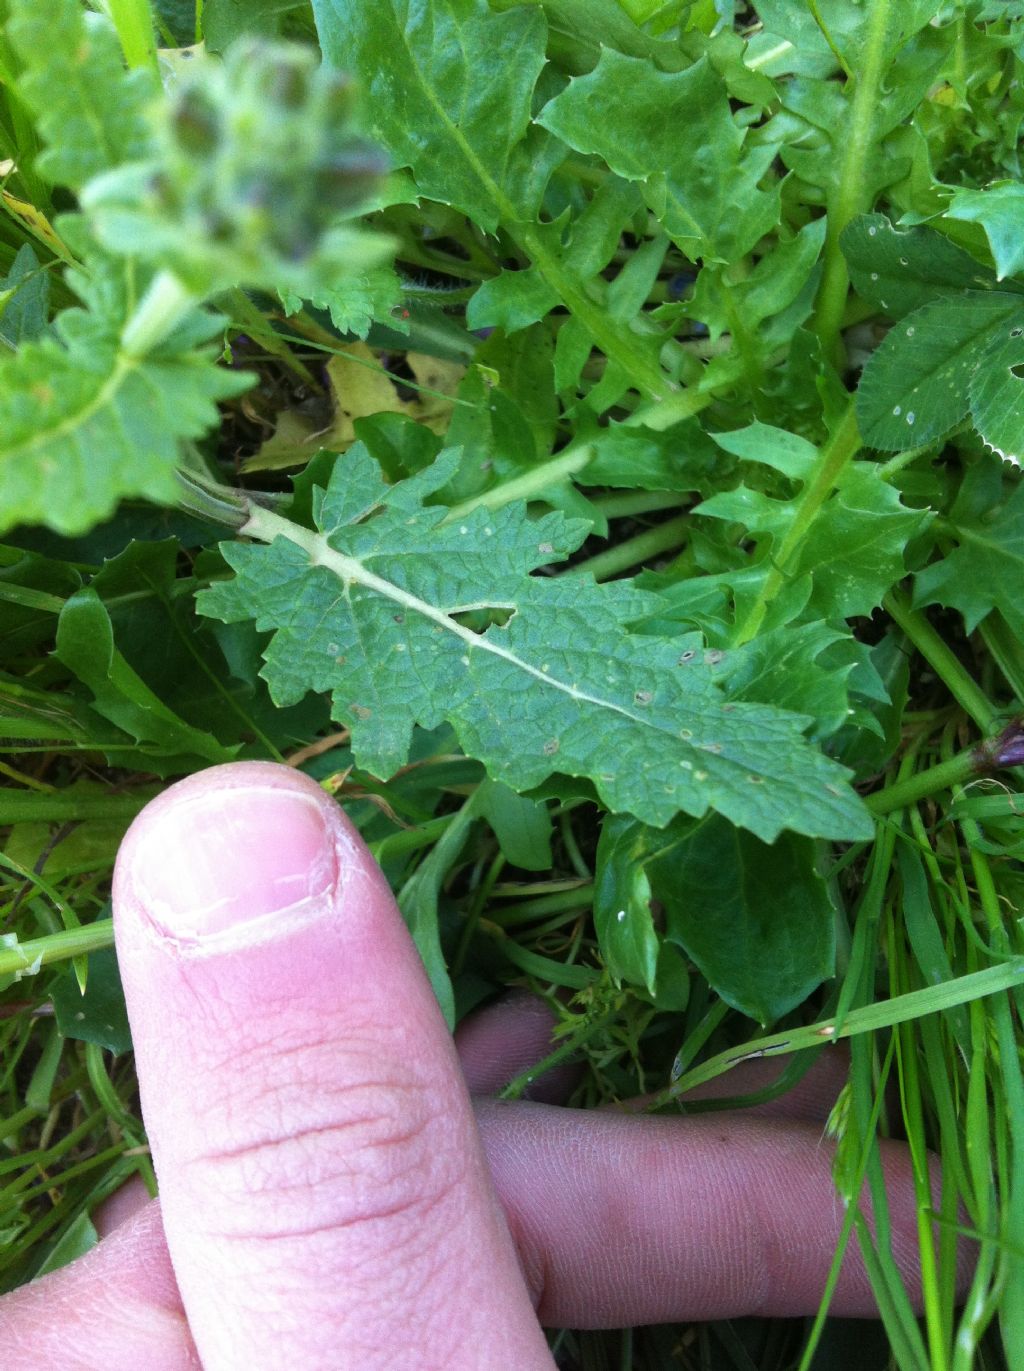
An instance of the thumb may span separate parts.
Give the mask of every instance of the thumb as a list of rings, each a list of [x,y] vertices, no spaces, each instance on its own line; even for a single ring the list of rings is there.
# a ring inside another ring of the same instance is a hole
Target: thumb
[[[137,819],[121,848],[114,889],[116,939],[133,1033],[143,1108],[160,1186],[167,1241],[190,1326],[205,1370],[387,1368],[552,1368],[488,1174],[452,1043],[412,943],[382,874],[338,806],[303,775],[267,763],[240,763],[208,770],[171,788]]]

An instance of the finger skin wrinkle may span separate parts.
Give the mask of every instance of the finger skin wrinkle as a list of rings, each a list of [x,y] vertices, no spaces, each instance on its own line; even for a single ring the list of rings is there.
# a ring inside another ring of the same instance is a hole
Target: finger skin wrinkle
[[[406,1211],[417,1222],[463,1182],[466,1160],[450,1118],[422,1088],[380,1080],[322,1090],[315,1099],[289,1100],[290,1091],[276,1092],[256,1110],[249,1104],[244,1118],[257,1120],[245,1130],[241,1117],[225,1125],[225,1135],[242,1141],[192,1157],[176,1159],[178,1183],[186,1192],[217,1197],[212,1213],[208,1204],[204,1224],[216,1223],[224,1235],[258,1231],[267,1236],[309,1229],[346,1228]]]

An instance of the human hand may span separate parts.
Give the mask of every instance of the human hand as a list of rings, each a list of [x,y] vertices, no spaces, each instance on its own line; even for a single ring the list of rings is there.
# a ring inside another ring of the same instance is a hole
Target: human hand
[[[759,1111],[675,1119],[562,1109],[541,1102],[471,1101],[467,1086],[485,1092],[543,1055],[549,1024],[521,1000],[484,1013],[459,1033],[462,1067],[390,890],[340,808],[303,775],[271,764],[244,763],[210,769],[171,788],[137,819],[121,848],[115,880],[115,925],[147,1128],[162,1192],[84,1258],[0,1300],[0,1343],[5,1371],[285,1371],[538,1370],[554,1366],[540,1325],[593,1327],[746,1314],[796,1314],[816,1308],[842,1221],[820,1125],[837,1085],[827,1066],[800,1092]],[[916,1220],[909,1157],[898,1144],[884,1144],[896,1260],[914,1281]],[[871,1314],[875,1308],[859,1257],[849,1254],[832,1307],[836,1313]]]

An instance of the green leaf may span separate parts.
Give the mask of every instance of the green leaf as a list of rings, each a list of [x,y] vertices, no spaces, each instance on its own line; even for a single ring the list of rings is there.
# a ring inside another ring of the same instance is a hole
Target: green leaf
[[[972,419],[984,443],[1001,457],[1019,467],[1024,459],[1024,297],[1021,306],[1008,327],[1005,323],[997,333],[971,380],[969,394]]]
[[[765,1026],[774,1022],[803,1001],[825,979],[834,973],[834,911],[826,886],[816,870],[814,844],[787,832],[769,846],[715,814],[701,823],[663,856],[647,864],[653,896],[665,906],[666,938],[681,945],[723,1000]]]
[[[139,494],[164,505],[175,502],[178,492],[174,474],[182,441],[201,437],[218,419],[217,402],[248,389],[252,377],[216,366],[211,351],[201,345],[219,331],[220,321],[193,311],[185,328],[145,358],[123,352],[118,337],[126,306],[115,278],[108,276],[95,290],[78,279],[92,311],[68,310],[58,317],[57,337],[24,344],[17,354],[0,362],[0,533],[20,523],[43,523],[63,534],[80,534],[111,514],[120,498]]]
[[[594,922],[603,959],[616,982],[625,981],[646,987],[652,995],[655,990],[660,940],[654,926],[651,908],[651,888],[644,866],[654,851],[665,845],[665,833],[648,828],[625,815],[606,815],[602,823],[595,867]]]
[[[530,125],[532,92],[545,61],[546,24],[540,8],[522,7],[505,14],[494,14],[484,0],[314,0],[313,7],[325,61],[356,75],[361,84],[361,107],[372,133],[386,146],[397,165],[411,168],[422,195],[457,208],[492,233],[501,219],[532,218],[536,201],[528,189],[528,168],[513,157]]]
[[[963,615],[968,633],[974,630],[982,619],[994,609],[999,610],[1018,639],[1024,639],[1024,609],[1020,589],[1024,575],[1024,485],[1015,479],[1008,497],[1003,489],[1003,471],[994,460],[982,460],[968,470],[949,516],[958,544],[945,558],[922,569],[915,579],[914,603],[918,605],[937,603],[956,609]]]
[[[970,380],[1001,330],[1018,317],[1024,319],[1024,303],[1020,296],[1006,292],[963,291],[960,295],[943,297],[912,311],[892,330],[865,366],[856,397],[858,423],[865,443],[877,449],[898,451],[927,443],[948,433],[968,413]]]
[[[402,286],[395,270],[389,265],[380,265],[365,272],[335,280],[329,288],[314,293],[309,299],[313,306],[329,313],[332,323],[339,334],[351,334],[364,339],[374,323],[381,322],[400,332],[408,332],[408,325],[395,316],[402,302]],[[280,290],[280,295],[285,312],[293,315],[301,308],[302,298],[289,290]]]
[[[901,501],[898,491],[881,478],[876,465],[856,462],[844,473],[835,492],[802,540],[793,573],[807,572],[812,578],[813,590],[807,605],[810,614],[851,617],[871,614],[880,604],[886,592],[906,573],[904,554],[907,543],[924,529],[931,517],[930,511],[908,509]]]
[[[909,509],[902,503],[898,492],[881,478],[875,464],[853,462],[842,472],[833,491],[800,541],[787,570],[790,586],[797,587],[803,578],[808,584],[793,610],[813,619],[870,615],[893,584],[905,574],[904,550],[907,542],[924,528],[930,516],[927,511]],[[742,524],[750,534],[770,535],[773,549],[787,536],[797,513],[796,499],[781,499],[775,494],[742,483],[732,490],[719,492],[696,507],[695,513]],[[800,436],[757,423],[743,430],[714,435],[716,443],[740,457],[773,469],[805,485],[815,469],[816,448]],[[762,553],[760,560],[740,568],[762,580],[770,572],[771,560]],[[749,594],[754,585],[748,577],[742,591]],[[740,578],[735,578],[738,605]]]
[[[329,487],[313,504],[319,534],[298,527],[266,511],[254,510],[245,530],[271,546],[224,545],[222,551],[237,573],[235,580],[210,587],[199,596],[200,611],[229,621],[251,618],[273,632],[263,672],[278,703],[298,700],[309,690],[332,691],[334,717],[349,726],[359,767],[385,777],[406,762],[413,723],[431,729],[447,718],[467,753],[483,761],[495,778],[524,791],[556,772],[591,778],[607,806],[663,825],[681,810],[699,816],[715,808],[769,840],[785,827],[820,835],[855,837],[871,832],[866,813],[835,765],[802,738],[805,717],[754,704],[729,702],[718,690],[709,670],[676,640],[630,635],[623,625],[651,612],[657,602],[625,582],[599,586],[581,576],[530,577],[530,570],[565,558],[588,529],[554,514],[532,522],[519,504],[445,523],[445,509],[422,504],[425,497],[449,480],[458,456],[451,452],[418,476],[387,488],[365,452],[357,446],[333,469]],[[481,632],[460,621],[470,611],[497,618]]]
[[[50,0],[43,6],[32,0],[10,0],[7,32],[26,69],[18,91],[34,110],[47,149],[39,160],[40,170],[52,181],[76,190],[97,174],[148,154],[152,145],[152,135],[145,109],[158,93],[157,77],[147,67],[126,72],[117,35],[107,19],[84,11],[78,0]]]
[[[231,761],[237,749],[224,748],[212,734],[186,724],[146,686],[115,646],[110,618],[97,592],[90,586],[75,593],[66,602],[58,621],[55,656],[93,693],[95,710],[138,740],[153,743],[166,753],[204,759],[209,762]]]
[[[42,268],[32,247],[26,243],[19,250],[7,275],[0,280],[0,339],[13,348],[44,333],[48,327],[49,274]]]
[[[999,281],[1019,274],[1024,266],[1024,186],[1017,181],[1002,180],[991,183],[983,190],[961,189],[955,192],[946,211],[946,217],[967,222],[979,223],[983,228],[995,261]]]
[[[993,274],[942,234],[926,227],[896,228],[884,214],[859,215],[844,230],[840,241],[854,287],[860,296],[897,320],[927,304],[961,290],[974,292],[995,286]]]
[[[203,35],[207,48],[213,53],[221,53],[239,38],[250,36],[273,39],[280,36],[286,31],[291,15],[308,15],[308,6],[304,0],[203,0]]]
[[[130,1052],[132,1043],[125,1002],[114,949],[109,948],[88,954],[88,975],[85,993],[81,992],[76,978],[70,969],[57,977],[53,983],[51,993],[57,1025],[63,1037],[93,1043],[116,1054]]]
[[[513,865],[529,871],[548,871],[552,865],[551,837],[552,819],[545,803],[521,796],[501,783],[485,780],[479,788],[479,812],[492,828],[504,856]]]
[[[734,121],[725,84],[706,58],[680,73],[662,73],[651,63],[604,48],[595,71],[575,79],[541,111],[537,121],[582,153],[599,154],[621,178],[642,182],[646,200],[665,230],[690,258],[734,263],[779,221],[779,190],[758,188],[777,151],[770,143],[747,149],[745,132]]]

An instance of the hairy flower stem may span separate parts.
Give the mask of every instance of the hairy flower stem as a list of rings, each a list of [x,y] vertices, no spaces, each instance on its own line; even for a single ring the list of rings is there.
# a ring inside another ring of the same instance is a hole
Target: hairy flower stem
[[[840,246],[841,233],[855,216],[870,209],[872,202],[871,184],[867,174],[869,158],[872,150],[875,115],[886,65],[886,40],[894,5],[892,0],[871,0],[862,65],[852,79],[853,90],[849,121],[843,128],[842,163],[837,186],[829,198],[823,272],[817,299],[813,327],[821,342],[824,355],[841,368],[844,360],[840,334],[847,301],[849,278],[845,259]]]

